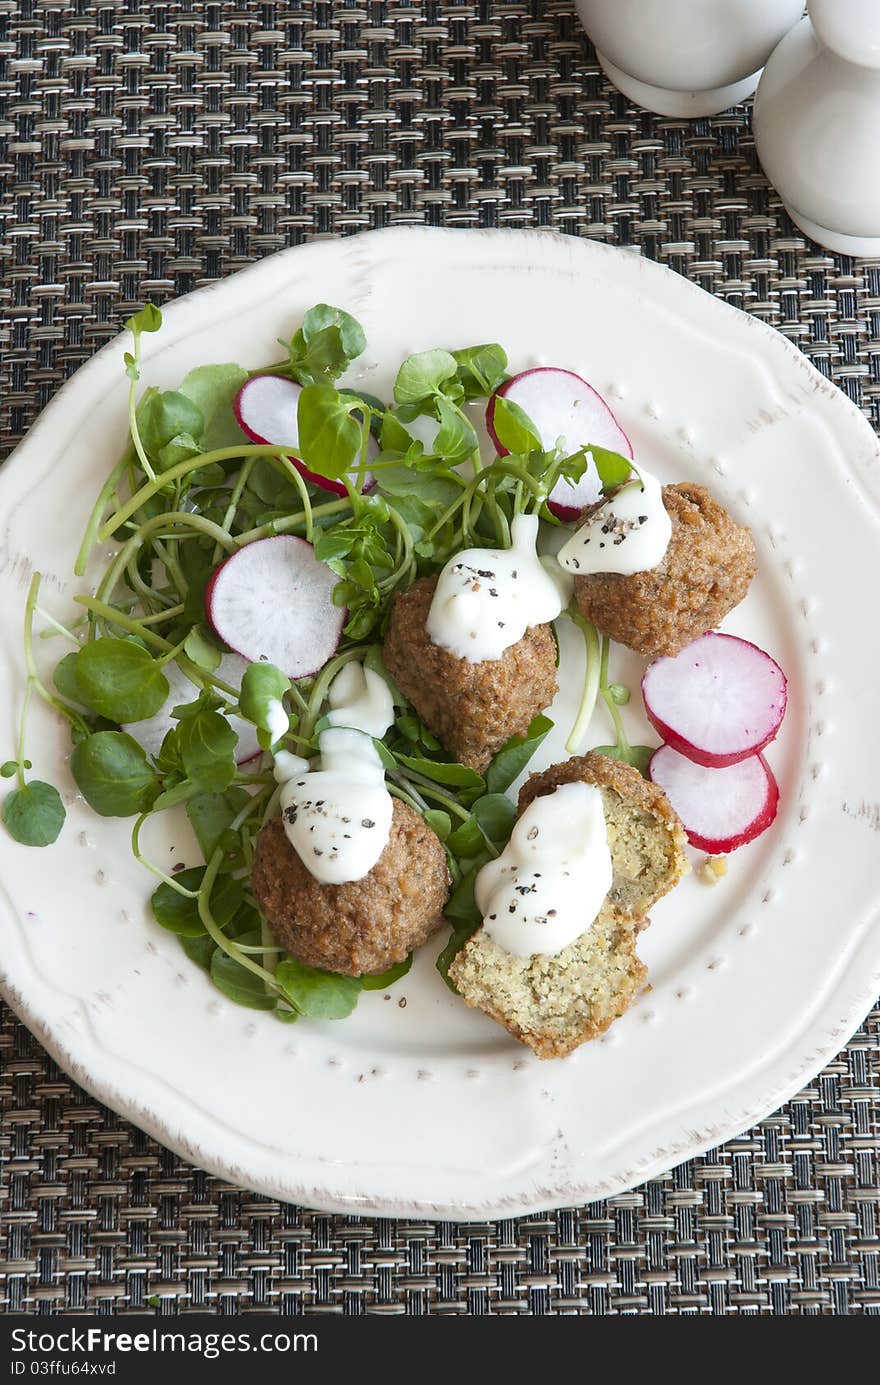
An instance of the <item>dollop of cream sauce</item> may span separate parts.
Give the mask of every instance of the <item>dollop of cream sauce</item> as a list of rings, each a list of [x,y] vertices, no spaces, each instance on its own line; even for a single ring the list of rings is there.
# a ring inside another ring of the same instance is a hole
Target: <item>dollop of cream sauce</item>
[[[672,522],[663,502],[661,485],[655,477],[639,465],[638,475],[610,496],[564,544],[557,556],[561,568],[578,575],[609,573],[630,575],[657,567],[665,556],[672,533]]]
[[[449,560],[441,571],[426,622],[427,634],[434,644],[471,663],[500,659],[506,649],[520,641],[527,629],[558,617],[568,600],[565,581],[556,564],[539,558],[536,548],[539,524],[537,515],[517,515],[511,524],[511,547],[505,550],[475,549],[462,551]]]
[[[375,672],[353,661],[342,668],[328,691],[330,725],[319,735],[320,765],[316,768],[308,761],[283,750],[275,755],[275,778],[282,786],[280,801],[285,832],[309,872],[321,883],[335,885],[362,879],[375,866],[389,840],[394,802],[386,787],[384,768],[372,740],[383,735],[394,719],[393,699],[385,681]]]
[[[580,782],[560,785],[553,793],[535,799],[516,822],[509,843],[500,857],[484,866],[475,880],[475,899],[487,934],[502,948],[515,956],[557,955],[579,938],[593,923],[612,885],[612,867],[601,793],[597,787]]]

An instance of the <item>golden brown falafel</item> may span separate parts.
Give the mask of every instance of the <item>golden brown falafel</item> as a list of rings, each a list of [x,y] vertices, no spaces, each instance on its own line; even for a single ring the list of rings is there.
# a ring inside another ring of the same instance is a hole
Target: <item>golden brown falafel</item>
[[[267,822],[257,839],[252,879],[254,894],[276,939],[291,956],[308,965],[352,976],[383,972],[421,945],[439,928],[451,883],[443,844],[412,807],[395,798],[389,841],[377,863],[363,879],[338,885],[321,883],[307,870],[285,832],[280,818]]]
[[[663,487],[663,502],[672,520],[672,532],[667,552],[658,567],[630,575],[598,574],[575,577],[575,596],[580,610],[599,632],[649,658],[675,654],[710,629],[714,629],[745,596],[756,569],[756,549],[749,529],[736,523],[703,486],[681,483]]]
[[[467,942],[450,966],[449,975],[465,1002],[484,1011],[542,1058],[561,1057],[605,1031],[629,1006],[645,985],[647,973],[635,950],[637,935],[648,924],[647,910],[676,884],[686,867],[684,829],[664,793],[628,765],[591,752],[531,776],[519,793],[519,816],[536,797],[553,792],[560,784],[580,781],[597,785],[602,793],[613,872],[613,885],[598,915],[581,936],[556,956],[518,957],[503,950],[481,927]]]
[[[483,773],[493,756],[512,735],[525,733],[533,717],[549,705],[556,693],[556,645],[549,625],[534,626],[499,659],[471,663],[434,644],[427,635],[426,622],[437,581],[436,577],[424,577],[394,599],[384,646],[384,657],[387,668],[426,726],[438,737],[448,752],[459,762]]]

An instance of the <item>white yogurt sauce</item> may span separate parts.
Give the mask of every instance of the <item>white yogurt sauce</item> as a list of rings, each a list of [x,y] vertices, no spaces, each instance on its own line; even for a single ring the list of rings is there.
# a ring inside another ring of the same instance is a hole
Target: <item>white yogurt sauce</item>
[[[612,866],[601,794],[597,787],[580,782],[560,785],[553,793],[534,800],[515,824],[509,843],[501,856],[482,868],[475,882],[475,897],[486,933],[507,952],[524,958],[540,954],[556,956],[591,927],[612,885]]]
[[[268,730],[273,744],[277,743],[289,730],[290,722],[288,714],[281,700],[273,697],[269,702],[267,713]]]
[[[427,634],[434,644],[471,663],[499,659],[507,648],[517,643],[529,628],[549,621],[558,616],[568,601],[563,582],[554,579],[551,564],[545,564],[535,551],[539,524],[537,515],[518,515],[511,524],[511,547],[505,550],[483,549],[464,550],[450,559],[441,571],[426,622]]]
[[[282,785],[280,801],[285,832],[309,872],[323,884],[338,884],[361,879],[375,866],[389,840],[394,802],[386,787],[383,765],[373,743],[373,737],[381,737],[393,720],[393,701],[383,678],[356,662],[346,665],[332,682],[329,692],[331,726],[319,734],[320,768],[311,769],[309,762],[283,751],[275,759],[275,776]]]
[[[638,478],[627,483],[594,512],[563,546],[558,553],[558,561],[563,568],[578,575],[605,573],[629,575],[654,568],[662,561],[668,548],[673,524],[663,502],[660,482],[640,466]]]

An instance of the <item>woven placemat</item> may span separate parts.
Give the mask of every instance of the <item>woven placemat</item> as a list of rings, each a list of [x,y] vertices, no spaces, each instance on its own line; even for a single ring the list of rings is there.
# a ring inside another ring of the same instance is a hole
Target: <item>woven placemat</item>
[[[880,413],[880,265],[840,259],[804,242],[783,213],[754,160],[747,107],[697,123],[662,119],[634,109],[603,80],[570,3],[560,0],[421,0],[417,3],[169,3],[0,0],[0,352],[0,425],[5,453],[64,379],[116,331],[128,310],[148,297],[161,302],[294,242],[396,223],[548,228],[633,246],[783,331],[875,421]],[[0,1304],[6,1311],[317,1311],[331,1313],[880,1313],[880,1010],[822,1075],[782,1110],[744,1136],[628,1194],[587,1207],[486,1225],[374,1221],[315,1214],[234,1189],[190,1167],[86,1096],[65,1077],[7,1011],[0,1032],[3,1178],[0,1205]]]

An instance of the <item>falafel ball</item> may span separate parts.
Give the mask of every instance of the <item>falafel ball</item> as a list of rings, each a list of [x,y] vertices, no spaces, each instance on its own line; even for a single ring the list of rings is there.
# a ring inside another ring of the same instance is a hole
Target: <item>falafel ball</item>
[[[672,520],[672,532],[667,552],[658,567],[630,575],[601,574],[577,576],[575,580],[575,596],[580,611],[601,633],[649,658],[674,654],[714,627],[745,597],[757,566],[755,545],[749,530],[733,520],[724,508],[701,485],[682,483],[662,487],[663,503]]]
[[[556,693],[556,644],[549,625],[532,626],[518,642],[506,649],[500,659],[471,663],[432,643],[425,627],[438,578],[424,577],[394,599],[384,646],[384,660],[389,671],[422,720],[456,760],[482,774],[495,754],[512,735],[525,733],[533,717],[549,705]]]
[[[412,807],[395,798],[389,841],[374,868],[360,880],[335,885],[321,883],[308,871],[285,833],[281,818],[266,823],[257,839],[252,877],[253,891],[275,938],[291,956],[308,965],[351,976],[383,972],[429,938],[439,928],[451,883],[443,844]]]

